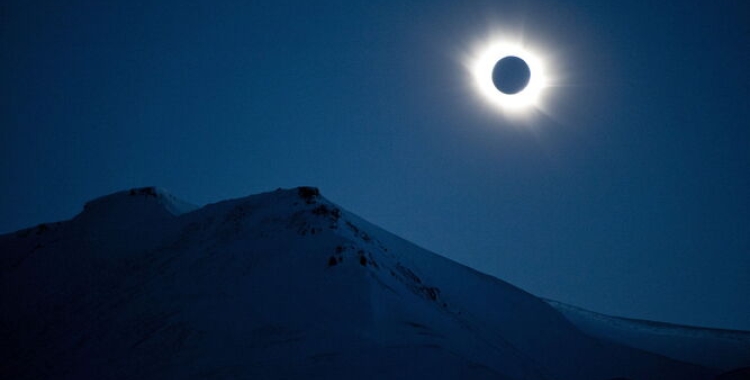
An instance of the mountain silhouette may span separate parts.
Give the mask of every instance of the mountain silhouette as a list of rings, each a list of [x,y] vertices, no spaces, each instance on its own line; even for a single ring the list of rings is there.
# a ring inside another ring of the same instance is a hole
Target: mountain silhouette
[[[0,377],[8,379],[166,379],[287,379],[291,378],[452,379],[712,379],[731,368],[722,368],[712,360],[698,361],[637,343],[648,339],[617,339],[587,327],[585,314],[539,298],[505,282],[434,254],[375,226],[324,198],[316,188],[304,187],[276,191],[195,207],[155,187],[118,192],[89,202],[72,220],[45,224],[0,236],[0,356]],[[743,355],[750,342],[747,333],[734,331],[731,355]]]

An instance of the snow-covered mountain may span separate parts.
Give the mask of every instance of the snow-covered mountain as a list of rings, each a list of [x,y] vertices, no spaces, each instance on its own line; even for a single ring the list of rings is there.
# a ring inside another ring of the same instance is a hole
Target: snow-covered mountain
[[[659,354],[679,360],[698,364],[708,367],[730,370],[745,366],[750,362],[750,332],[692,327],[652,321],[613,317],[593,312],[551,300],[544,300],[564,315],[569,320],[586,333],[596,337]]]
[[[320,196],[316,188],[300,187],[231,200],[196,208],[156,188],[135,189],[106,196],[88,203],[81,214],[69,221],[47,224],[0,236],[0,378],[27,379],[132,379],[359,378],[398,379],[431,378],[454,379],[712,379],[727,369],[706,364],[715,362],[673,355],[587,329],[560,306],[550,304],[507,283],[424,250],[369,223]]]

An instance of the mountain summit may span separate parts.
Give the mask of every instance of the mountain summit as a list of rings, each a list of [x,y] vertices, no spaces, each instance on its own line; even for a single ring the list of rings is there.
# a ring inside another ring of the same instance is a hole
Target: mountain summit
[[[110,379],[365,378],[390,379],[438,378],[447,379],[712,379],[725,369],[706,363],[688,363],[665,352],[649,351],[583,330],[551,304],[509,284],[422,249],[371,224],[324,198],[315,187],[299,187],[235,199],[196,208],[156,188],[132,189],[87,202],[83,212],[69,221],[43,225],[0,236],[0,335],[2,336],[0,378]],[[750,347],[750,334],[738,332],[731,337],[743,341],[733,353]]]

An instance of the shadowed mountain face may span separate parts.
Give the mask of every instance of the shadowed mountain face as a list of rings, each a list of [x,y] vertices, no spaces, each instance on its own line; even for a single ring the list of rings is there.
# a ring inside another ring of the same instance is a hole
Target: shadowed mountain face
[[[110,195],[88,203],[81,214],[69,221],[42,225],[0,237],[0,332],[1,378],[85,378],[150,379],[179,378],[338,378],[607,379],[619,377],[638,379],[711,379],[721,371],[675,360],[585,334],[547,303],[513,286],[422,249],[376,227],[324,199],[315,188],[304,187],[255,195],[196,208],[154,188],[137,189]]]

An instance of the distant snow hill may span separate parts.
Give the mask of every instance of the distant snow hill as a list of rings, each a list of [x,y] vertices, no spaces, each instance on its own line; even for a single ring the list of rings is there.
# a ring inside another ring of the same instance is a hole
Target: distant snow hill
[[[300,187],[231,200],[196,208],[156,188],[135,189],[106,196],[86,204],[82,213],[69,221],[44,224],[0,237],[0,379],[447,379],[745,379],[750,362],[748,333],[669,327],[667,338],[655,336],[666,330],[645,323],[614,319],[538,298],[507,283],[424,250],[365,221],[322,197],[316,188]]]

